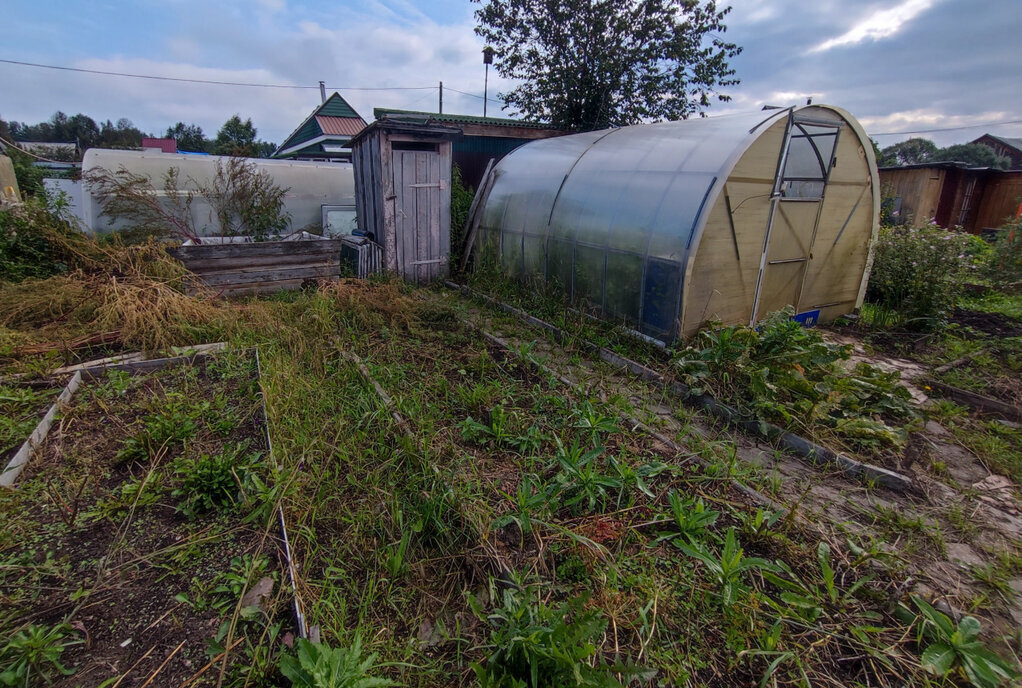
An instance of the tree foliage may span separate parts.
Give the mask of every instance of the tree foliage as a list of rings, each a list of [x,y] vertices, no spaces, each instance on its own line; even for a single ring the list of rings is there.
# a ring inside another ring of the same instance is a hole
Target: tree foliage
[[[13,121],[0,123],[0,135],[9,140],[40,142],[76,142],[82,152],[91,147],[114,148],[137,148],[141,146],[141,140],[146,134],[139,129],[127,118],[121,118],[115,123],[109,120],[99,124],[90,117],[81,113],[70,116],[58,110],[48,121],[30,124]]]
[[[934,157],[934,161],[944,161],[963,162],[975,167],[992,167],[1006,170],[1010,165],[1010,159],[1005,156],[998,156],[993,149],[983,144],[970,143],[968,144],[957,144],[939,150]]]
[[[194,124],[187,124],[179,122],[166,130],[165,138],[170,138],[176,140],[178,150],[190,152],[209,152],[210,146],[210,141],[205,137],[201,127]]]
[[[1007,169],[1011,161],[1006,157],[997,155],[991,147],[979,143],[957,144],[940,149],[930,140],[917,137],[884,148],[878,160],[879,166],[895,166],[942,162],[962,162],[971,166]]]
[[[881,150],[881,156],[877,163],[882,166],[897,166],[923,163],[931,160],[938,149],[936,145],[928,139],[915,137],[889,146]]]
[[[731,98],[718,90],[739,83],[728,62],[742,50],[719,36],[727,30],[724,20],[731,8],[720,9],[714,0],[472,0],[482,5],[476,10],[477,32],[495,51],[495,69],[502,76],[522,83],[501,97],[514,114],[573,130],[588,130],[651,121],[685,118],[709,106],[713,97],[725,102]]]

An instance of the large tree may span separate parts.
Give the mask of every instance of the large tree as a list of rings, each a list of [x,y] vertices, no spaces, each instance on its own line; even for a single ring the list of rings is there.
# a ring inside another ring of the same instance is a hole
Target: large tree
[[[219,131],[214,142],[213,150],[214,154],[244,157],[255,157],[257,153],[255,143],[257,131],[250,118],[243,122],[237,113],[225,122]]]
[[[924,163],[930,161],[938,150],[937,146],[931,141],[924,138],[916,137],[888,146],[881,151],[881,159],[877,162],[882,166],[897,166]]]
[[[187,125],[182,122],[178,122],[173,126],[168,128],[164,138],[173,138],[177,143],[178,149],[182,151],[195,152],[208,152],[210,143],[205,137],[200,126],[192,124]]]
[[[720,9],[713,0],[472,0],[481,4],[475,14],[478,24],[476,31],[495,51],[495,68],[501,76],[521,82],[513,91],[499,95],[513,113],[573,130],[589,130],[648,121],[685,118],[708,107],[712,98],[724,101],[731,99],[718,90],[739,83],[727,61],[742,51],[737,45],[724,41],[720,35],[727,30],[724,20],[731,8]]]

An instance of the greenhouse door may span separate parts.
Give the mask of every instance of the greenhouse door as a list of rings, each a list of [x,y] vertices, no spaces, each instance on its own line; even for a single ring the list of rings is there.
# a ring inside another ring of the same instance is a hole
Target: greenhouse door
[[[788,305],[794,306],[797,314],[808,263],[813,259],[812,250],[824,197],[827,178],[832,165],[839,127],[828,123],[810,123],[796,120],[790,123],[785,149],[781,157],[772,197],[772,207],[765,237],[751,324]],[[806,314],[805,320],[816,322],[811,314]]]
[[[447,272],[447,250],[441,234],[441,218],[443,211],[441,204],[443,184],[441,177],[440,154],[434,150],[396,150],[392,153],[395,194],[395,223],[397,270],[405,280],[417,284],[424,284],[445,276]]]

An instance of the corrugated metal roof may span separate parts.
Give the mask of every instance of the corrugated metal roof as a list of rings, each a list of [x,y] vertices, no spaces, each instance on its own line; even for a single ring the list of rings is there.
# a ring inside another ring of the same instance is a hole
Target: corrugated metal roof
[[[491,126],[495,126],[557,130],[552,124],[505,118],[482,117],[441,113],[402,110],[386,108],[374,108],[374,118],[378,120],[388,116],[398,118],[402,116],[417,117],[427,117],[438,122],[463,123],[477,124]]]
[[[323,134],[335,136],[354,136],[366,126],[365,122],[360,118],[328,116],[319,115],[314,118]]]

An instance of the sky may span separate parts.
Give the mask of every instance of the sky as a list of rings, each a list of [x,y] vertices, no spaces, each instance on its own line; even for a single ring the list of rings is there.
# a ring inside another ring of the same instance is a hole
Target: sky
[[[0,62],[0,118],[32,123],[49,119],[55,111],[87,114],[98,122],[126,117],[142,130],[159,135],[177,121],[199,124],[209,137],[235,112],[252,119],[261,139],[280,143],[320,104],[318,81],[339,92],[369,122],[374,106],[437,111],[439,81],[444,81],[444,112],[482,115],[484,71],[481,40],[473,33],[475,4],[465,0],[141,0],[126,2],[76,0],[6,0],[0,59],[102,71],[225,82],[270,84],[289,88],[265,88],[158,81],[55,70]],[[708,107],[707,116],[774,105],[804,104],[806,98],[846,108],[883,147],[910,137],[915,130],[940,145],[970,141],[985,133],[1022,138],[1022,43],[1022,0],[732,0],[725,38],[744,48],[732,64],[741,83],[726,90],[733,100]],[[503,115],[497,93],[512,86],[490,70],[488,115]]]

